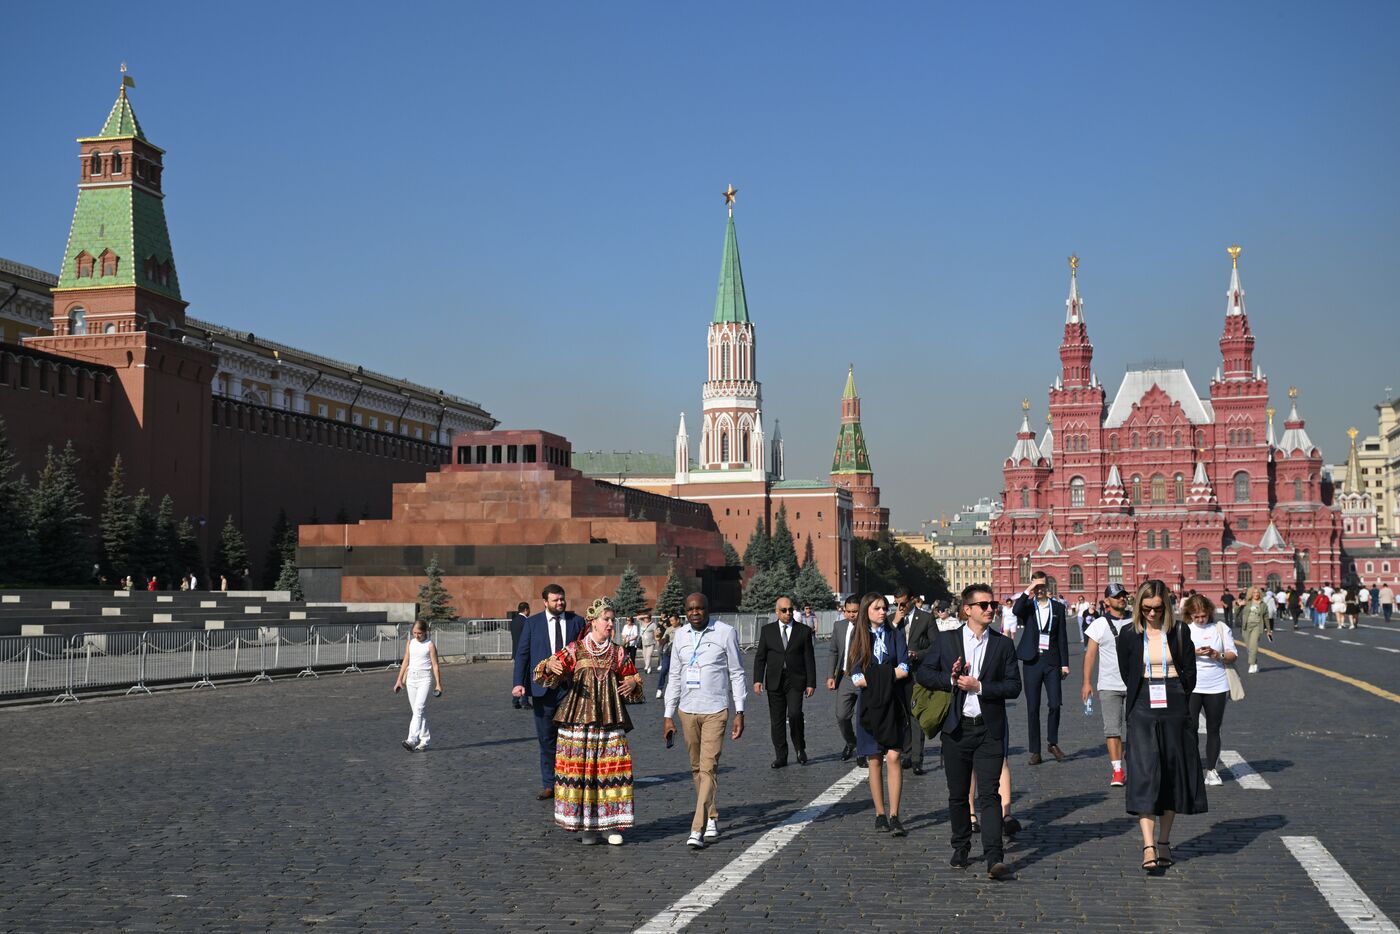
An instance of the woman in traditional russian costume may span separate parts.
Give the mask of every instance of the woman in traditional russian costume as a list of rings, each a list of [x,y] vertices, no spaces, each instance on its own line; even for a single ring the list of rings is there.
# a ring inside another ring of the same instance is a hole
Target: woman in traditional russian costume
[[[553,717],[559,728],[555,770],[554,806],[556,824],[570,833],[580,833],[584,845],[599,843],[599,834],[606,834],[607,843],[619,846],[623,841],[622,832],[633,825],[633,790],[632,761],[626,734],[633,726],[624,704],[642,700],[642,679],[622,648],[612,642],[615,612],[606,598],[599,598],[585,613],[588,624],[579,639],[537,665],[533,678],[548,687],[565,686],[568,691]]]

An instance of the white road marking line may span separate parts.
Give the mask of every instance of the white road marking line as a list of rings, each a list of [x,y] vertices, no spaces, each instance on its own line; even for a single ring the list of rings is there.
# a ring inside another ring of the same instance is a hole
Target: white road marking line
[[[653,777],[644,777],[634,778],[634,783],[648,783],[663,782],[665,779],[661,777]]]
[[[1229,770],[1230,774],[1243,788],[1255,790],[1271,790],[1271,786],[1235,751],[1223,750],[1220,753],[1220,760]]]
[[[1341,639],[1343,640],[1339,640],[1341,644],[1351,645],[1356,646],[1360,646],[1365,644],[1356,641]]]
[[[1314,634],[1314,638],[1322,639],[1327,641],[1331,641],[1332,637],[1320,634]]]
[[[1365,894],[1315,836],[1282,836],[1281,840],[1302,867],[1333,910],[1352,932],[1372,934],[1396,934],[1398,929]]]
[[[866,782],[867,771],[863,768],[853,770],[832,785],[806,806],[763,835],[746,850],[709,878],[637,929],[633,934],[673,934],[682,930],[699,915],[710,908],[792,840],[809,824],[828,810],[854,788]]]
[[[1391,653],[1396,653],[1400,654],[1400,649],[1393,648],[1389,647],[1378,646],[1376,647],[1378,650],[1385,651]]]

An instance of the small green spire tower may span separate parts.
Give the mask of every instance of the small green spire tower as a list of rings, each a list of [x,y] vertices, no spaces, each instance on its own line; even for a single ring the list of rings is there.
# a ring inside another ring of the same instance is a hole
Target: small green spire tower
[[[848,376],[841,400],[842,416],[831,473],[834,475],[873,474],[860,420],[860,400],[856,392],[852,365],[848,371]]]
[[[719,283],[712,323],[749,323],[745,292],[734,222],[731,208],[726,230]]]
[[[182,300],[163,203],[162,177],[164,151],[149,142],[134,112],[127,92],[135,82],[124,73],[118,96],[99,134],[77,139],[81,150],[78,198],[54,296],[54,336],[143,332],[171,336],[183,326],[186,303]]]

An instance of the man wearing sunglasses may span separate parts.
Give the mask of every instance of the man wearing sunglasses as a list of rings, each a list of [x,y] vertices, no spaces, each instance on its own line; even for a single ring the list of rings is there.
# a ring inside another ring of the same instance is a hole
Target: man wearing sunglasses
[[[1000,610],[988,585],[971,585],[960,595],[965,624],[957,629],[937,634],[916,673],[918,682],[931,690],[952,692],[950,707],[941,729],[942,758],[948,787],[953,852],[951,866],[965,869],[970,863],[972,824],[968,800],[974,773],[977,779],[977,804],[984,854],[990,879],[1002,879],[1011,873],[1004,861],[1003,812],[999,791],[1008,737],[1005,704],[1022,693],[1013,642],[990,627]]]
[[[754,691],[760,695],[767,693],[769,706],[771,735],[775,754],[771,767],[777,769],[786,767],[788,759],[787,733],[789,728],[798,764],[807,765],[803,700],[813,694],[817,681],[814,653],[814,634],[810,627],[794,619],[794,605],[791,598],[784,596],[775,601],[776,620],[762,627],[755,654]]]
[[[1028,723],[1029,765],[1041,764],[1040,699],[1043,685],[1048,708],[1046,726],[1049,752],[1060,762],[1067,758],[1057,743],[1062,703],[1061,681],[1069,676],[1065,605],[1050,598],[1045,571],[1037,571],[1032,575],[1029,586],[1017,599],[1013,609],[1020,635],[1015,655],[1022,661]]]

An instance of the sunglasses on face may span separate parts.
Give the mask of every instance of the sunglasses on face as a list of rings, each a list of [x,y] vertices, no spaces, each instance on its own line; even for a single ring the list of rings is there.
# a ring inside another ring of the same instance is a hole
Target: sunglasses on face
[[[983,601],[974,601],[965,603],[964,605],[969,608],[976,607],[985,612],[999,605],[995,601],[985,600]]]
[[[793,612],[793,608],[789,607],[778,607],[777,610],[778,613],[789,613]]]
[[[1142,607],[1143,612],[1147,614],[1161,613],[1164,609],[1163,605],[1150,605],[1144,604]]]

